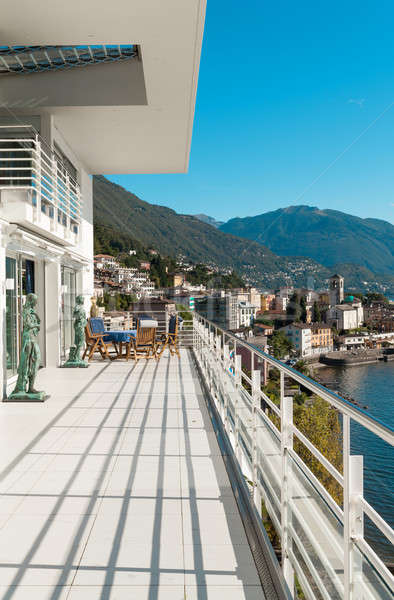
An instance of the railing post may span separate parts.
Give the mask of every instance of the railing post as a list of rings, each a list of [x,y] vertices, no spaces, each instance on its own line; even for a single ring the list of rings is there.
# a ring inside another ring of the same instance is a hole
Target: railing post
[[[40,223],[41,217],[42,188],[41,177],[42,179],[41,168],[41,163],[42,159],[41,154],[42,150],[41,149],[41,143],[39,140],[38,136],[36,136],[35,143],[35,156],[36,186],[35,185],[36,192],[36,221]]]
[[[236,391],[234,406],[235,416],[235,429],[234,433],[235,439],[235,453],[242,470],[242,454],[239,442],[239,398],[241,383],[242,359],[242,355],[234,354],[234,376]],[[236,347],[234,351],[236,353]]]
[[[58,204],[59,193],[58,190],[57,164],[55,157],[53,155],[52,160],[52,206],[51,208],[53,212],[53,216],[51,222],[51,229],[54,229],[56,226],[56,207]]]
[[[360,554],[355,548],[355,538],[363,538],[363,512],[361,501],[363,494],[363,456],[350,455],[350,416],[343,414],[343,475],[344,479],[343,494],[344,532],[344,600],[356,600],[362,596],[362,566],[362,558]]]
[[[71,197],[70,182],[69,175],[66,171],[65,178],[66,176],[66,204],[65,208],[66,220],[66,229],[68,233],[70,230],[70,226],[71,204]]]
[[[291,547],[291,538],[289,526],[291,521],[290,501],[291,495],[291,466],[289,460],[288,449],[293,448],[293,397],[285,397],[285,391],[284,387],[285,379],[283,371],[280,371],[280,401],[281,423],[281,446],[282,468],[281,503],[281,526],[282,566],[284,577],[292,595],[294,594],[294,570],[289,557],[289,550]]]
[[[257,409],[260,405],[261,375],[259,370],[252,370],[252,401],[253,419],[252,442],[252,465],[253,487],[253,499],[260,515],[261,513],[261,497],[258,484],[258,449],[257,432],[258,418]],[[253,369],[254,355],[252,352],[252,368]]]
[[[230,358],[229,345],[224,343],[223,350],[223,364],[219,363],[220,372],[220,376],[222,379],[223,401],[223,419],[225,430],[229,434],[228,411],[228,391],[226,383],[227,372],[229,368]],[[217,337],[221,340],[220,336]]]

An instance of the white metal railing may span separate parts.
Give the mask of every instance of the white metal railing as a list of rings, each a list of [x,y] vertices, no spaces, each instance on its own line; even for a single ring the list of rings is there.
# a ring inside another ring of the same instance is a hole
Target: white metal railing
[[[357,423],[394,447],[394,430],[390,428],[314,381],[217,326],[198,314],[193,314],[193,348],[204,379],[214,401],[243,473],[250,482],[255,504],[260,512],[262,500],[281,540],[282,566],[285,578],[291,592],[295,597],[294,573],[306,598],[312,600],[351,600],[388,599],[394,596],[394,577],[364,536],[364,516],[369,517],[388,544],[394,544],[394,533],[391,527],[367,501],[363,494],[363,456],[352,455],[350,451],[351,423]],[[340,415],[342,442],[342,473],[293,422],[293,398],[286,390],[286,383],[289,379],[301,385],[311,393],[327,402]],[[344,503],[338,503],[312,469],[293,448],[297,438],[338,484]],[[269,381],[269,373],[274,367],[279,373],[280,402],[277,406],[261,387]]]
[[[0,190],[19,189],[29,189],[31,201],[38,213],[42,212],[68,229],[77,234],[81,216],[82,199],[79,184],[68,172],[66,167],[42,141],[37,132],[30,125],[5,125],[0,127]]]

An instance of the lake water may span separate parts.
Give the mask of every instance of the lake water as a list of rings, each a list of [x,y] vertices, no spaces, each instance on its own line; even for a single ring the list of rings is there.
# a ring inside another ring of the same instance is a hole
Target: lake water
[[[394,428],[394,362],[381,363],[343,368],[339,367],[325,367],[319,368],[316,374],[321,382],[331,390],[348,395],[363,406],[368,405],[368,413]],[[353,454],[364,454],[364,494],[367,500],[390,525],[394,528],[394,459],[392,447],[356,424],[352,424],[351,433],[351,449]],[[378,553],[385,561],[394,564],[393,550],[389,543],[385,543],[382,535],[367,518],[365,534]]]

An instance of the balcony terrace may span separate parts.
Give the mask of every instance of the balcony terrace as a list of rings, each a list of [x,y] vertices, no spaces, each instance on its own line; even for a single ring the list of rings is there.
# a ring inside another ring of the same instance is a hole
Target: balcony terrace
[[[294,571],[307,599],[389,599],[394,588],[391,574],[364,537],[363,522],[365,513],[392,544],[394,537],[392,529],[365,500],[362,489],[362,458],[350,455],[350,421],[355,421],[393,446],[393,432],[347,402],[195,314],[193,321],[193,348],[181,348],[181,358],[164,354],[160,361],[96,361],[86,370],[47,369],[39,372],[38,387],[52,396],[44,405],[3,404],[0,408],[0,486],[0,590],[2,599],[57,600],[137,599],[142,600],[228,600],[291,599]],[[285,381],[290,376],[322,397],[342,415],[343,441],[343,469],[337,470],[292,421],[292,399],[286,395]],[[297,436],[343,489],[343,505],[338,504],[292,447]],[[261,522],[262,500],[281,540],[283,577]],[[269,367],[279,370],[281,402],[278,407],[260,387]],[[250,351],[252,372],[247,372],[237,351],[238,343]]]
[[[0,126],[0,203],[2,217],[9,221],[41,234],[64,245],[74,245],[78,242],[79,228],[81,217],[82,199],[79,185],[60,158],[43,143],[35,130],[31,126],[15,125]]]

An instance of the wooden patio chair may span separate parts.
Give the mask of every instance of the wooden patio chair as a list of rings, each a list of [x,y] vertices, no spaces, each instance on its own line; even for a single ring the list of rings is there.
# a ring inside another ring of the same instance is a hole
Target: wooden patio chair
[[[156,338],[157,322],[153,320],[141,319],[137,321],[137,328],[135,336],[131,336],[128,345],[127,343],[126,360],[129,360],[130,356],[136,361],[137,361],[141,358],[149,359],[157,357],[156,350],[157,349]]]
[[[180,357],[178,344],[179,340],[178,336],[179,332],[179,326],[183,319],[177,315],[172,315],[169,321],[168,332],[162,335],[159,341],[157,352],[157,357],[160,358],[167,346],[171,355],[175,354]]]
[[[86,346],[82,358],[83,360],[88,354],[88,361],[90,361],[95,352],[99,352],[104,360],[106,358],[111,359],[108,350],[108,344],[111,343],[108,339],[109,336],[105,332],[103,319],[93,318],[89,319],[85,327],[85,340]]]

